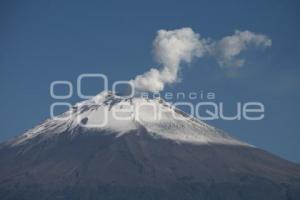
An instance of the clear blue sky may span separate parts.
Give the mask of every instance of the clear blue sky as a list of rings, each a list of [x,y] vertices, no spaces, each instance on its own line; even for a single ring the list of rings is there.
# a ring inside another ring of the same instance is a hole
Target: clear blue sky
[[[300,40],[300,28],[299,17],[300,4],[296,1],[264,1],[260,0],[246,1],[137,1],[53,1],[23,1],[5,0],[0,2],[0,84],[1,96],[0,101],[1,141],[20,134],[49,117],[49,106],[54,101],[49,94],[50,83],[55,80],[69,80],[75,84],[78,75],[82,73],[103,73],[108,75],[111,81],[118,80],[128,80],[156,65],[152,53],[152,42],[158,29],[174,29],[184,27],[190,27],[204,37],[219,38],[232,34],[235,29],[251,31],[268,35],[272,40],[272,48],[258,53],[246,53],[247,62],[235,77],[228,77],[215,61],[208,59],[200,59],[182,70],[181,77],[183,81],[168,88],[173,91],[215,91],[218,100],[230,105],[238,101],[262,101],[266,106],[265,119],[260,121],[213,121],[209,123],[227,131],[233,136],[293,161],[300,163],[300,134],[299,130],[300,96]],[[86,89],[92,92],[98,91],[97,85],[93,84]],[[75,97],[71,99],[72,104],[79,99]]]

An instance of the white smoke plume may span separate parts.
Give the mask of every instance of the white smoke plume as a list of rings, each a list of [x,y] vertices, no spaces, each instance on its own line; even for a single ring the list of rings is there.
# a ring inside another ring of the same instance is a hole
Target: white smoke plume
[[[240,67],[245,64],[245,60],[236,57],[243,51],[247,50],[250,46],[259,47],[270,47],[272,43],[270,39],[266,36],[261,34],[256,34],[252,32],[248,31],[240,31],[236,30],[234,34],[230,36],[223,37],[220,41],[213,42],[209,45],[209,49],[210,53],[211,54],[217,58],[218,64],[222,67],[232,68],[233,67]]]
[[[165,85],[176,82],[178,74],[179,68],[181,62],[185,62],[190,63],[194,57],[202,57],[205,51],[204,45],[200,38],[199,34],[193,32],[192,28],[183,28],[179,29],[170,31],[164,30],[159,30],[153,44],[154,49],[155,57],[158,63],[162,65],[163,68],[159,70],[154,68],[151,69],[147,72],[142,75],[138,75],[133,81],[133,85],[139,90],[143,90],[153,92],[157,92],[163,90]]]
[[[166,84],[171,84],[178,81],[178,73],[180,69],[180,64],[183,62],[190,63],[195,58],[199,58],[208,55],[215,57],[221,67],[239,67],[244,64],[244,60],[237,58],[238,55],[252,45],[266,47],[271,46],[271,41],[267,36],[246,31],[241,32],[239,31],[235,31],[234,35],[225,37],[218,41],[214,41],[210,39],[205,39],[200,37],[200,34],[196,33],[190,28],[183,28],[169,31],[165,30],[159,30],[153,44],[156,61],[163,67],[160,69],[153,68],[141,75],[136,76],[135,80],[131,80],[132,85],[139,91],[159,92],[163,90]]]

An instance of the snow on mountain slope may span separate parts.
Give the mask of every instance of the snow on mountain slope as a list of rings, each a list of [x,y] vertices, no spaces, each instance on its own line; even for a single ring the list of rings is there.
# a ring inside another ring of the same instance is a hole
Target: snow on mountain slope
[[[8,200],[25,199],[35,200],[54,199],[131,199],[147,200],[152,199],[191,199],[202,199],[213,200],[222,199],[239,200],[250,199],[295,200],[300,198],[300,169],[299,165],[287,161],[262,150],[232,138],[221,131],[185,114],[162,100],[157,99],[133,98],[128,98],[115,95],[109,92],[104,92],[92,98],[76,104],[68,111],[62,114],[55,119],[49,119],[40,125],[28,131],[24,134],[6,143],[0,144],[0,199]],[[105,114],[107,114],[106,122],[102,126],[94,127],[105,122]]]
[[[116,134],[117,137],[142,127],[146,129],[149,134],[154,137],[174,140],[177,142],[185,142],[199,144],[206,144],[211,143],[233,145],[252,146],[248,144],[237,140],[229,136],[220,130],[208,125],[201,121],[187,115],[183,112],[170,104],[160,99],[148,99],[139,97],[129,98],[118,96],[110,92],[105,91],[90,99],[77,103],[68,111],[58,116],[54,119],[48,119],[43,123],[20,136],[10,142],[11,146],[21,144],[37,136],[48,137],[68,131],[72,134],[76,134],[77,127],[83,127],[83,130],[93,129],[105,130],[109,133]]]

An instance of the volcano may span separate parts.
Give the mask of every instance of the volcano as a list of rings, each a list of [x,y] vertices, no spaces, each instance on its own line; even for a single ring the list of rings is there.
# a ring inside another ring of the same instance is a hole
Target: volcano
[[[0,144],[0,200],[7,200],[78,200],[116,200],[146,200],[150,199],[195,200],[234,200],[247,199],[264,200],[268,199],[277,200],[293,200],[300,199],[300,165],[287,161],[254,146],[231,137],[222,131],[188,115],[161,99],[129,98],[116,95],[110,92],[103,92],[92,98],[76,104],[68,111],[53,119],[49,119],[24,134]]]

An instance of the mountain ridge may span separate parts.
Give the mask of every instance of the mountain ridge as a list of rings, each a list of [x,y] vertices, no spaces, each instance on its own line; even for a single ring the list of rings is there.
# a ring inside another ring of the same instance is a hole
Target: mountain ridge
[[[96,200],[103,199],[148,200],[152,199],[193,200],[199,199],[210,200],[226,199],[235,200],[255,199],[262,200],[268,199],[277,200],[297,200],[300,196],[300,165],[290,162],[251,145],[234,139],[220,130],[185,115],[161,100],[130,99],[102,93],[94,98],[74,105],[72,109],[61,115],[60,117],[70,116],[69,120],[50,119],[22,135],[0,145],[0,199],[7,200],[57,200],[61,199]],[[168,111],[175,111],[175,115],[181,116],[183,120],[177,120],[165,112],[160,120],[152,120],[150,110],[139,110],[135,113],[125,112],[128,119],[124,122],[114,121],[110,114],[117,108],[127,105],[139,105],[144,102],[164,107]],[[104,109],[107,110],[109,123],[99,128],[92,128],[79,125],[80,121],[86,118],[84,126],[101,118]],[[138,119],[136,114],[140,114]]]
[[[144,126],[149,132],[160,133],[160,137],[165,137],[169,139],[174,139],[181,142],[193,142],[204,143],[208,142],[219,143],[226,143],[236,145],[245,145],[254,146],[243,142],[239,141],[231,137],[222,131],[203,122],[193,117],[188,115],[182,111],[161,99],[150,99],[138,97],[126,97],[118,96],[109,91],[105,91],[92,98],[75,104],[71,109],[53,119],[48,119],[43,123],[28,131],[20,137],[10,142],[13,146],[46,131],[56,132],[59,133],[80,126],[90,129],[108,130],[123,133],[136,129],[140,126]],[[117,116],[119,112],[123,116]],[[178,133],[178,130],[182,132],[184,133]]]

